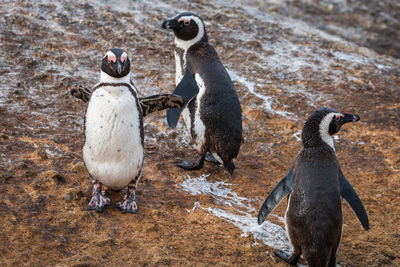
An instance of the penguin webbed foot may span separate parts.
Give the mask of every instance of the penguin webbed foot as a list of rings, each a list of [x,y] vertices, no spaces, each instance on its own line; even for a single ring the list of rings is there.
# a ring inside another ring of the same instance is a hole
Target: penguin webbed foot
[[[336,267],[336,257],[331,257],[330,261],[328,263],[327,267]]]
[[[202,157],[197,156],[195,161],[191,162],[184,160],[180,163],[177,164],[177,166],[182,168],[186,170],[199,170],[203,168],[205,158],[205,154],[201,156]]]
[[[129,187],[125,196],[124,195],[124,199],[122,201],[117,203],[116,206],[118,208],[122,211],[123,214],[128,213],[133,213],[133,214],[137,213],[138,209],[136,201],[135,189],[133,187]]]
[[[96,210],[97,212],[101,212],[104,210],[105,206],[110,205],[110,200],[109,198],[105,196],[105,191],[102,191],[102,188],[100,183],[95,183],[94,186],[92,197],[88,205],[88,209],[91,210]]]
[[[282,259],[289,264],[293,266],[296,266],[299,258],[300,256],[300,254],[297,255],[297,254],[292,253],[292,255],[290,255],[287,253],[281,250],[279,251],[274,251],[274,254],[278,257]]]
[[[197,160],[193,161],[195,162],[191,162],[184,160],[183,161],[177,164],[177,166],[186,170],[199,170],[203,168],[203,164],[198,164]]]
[[[220,162],[217,160],[215,158],[212,154],[208,152],[209,153],[206,153],[205,157],[205,161],[219,165],[220,165]]]
[[[235,165],[231,162],[225,162],[224,165],[224,167],[226,170],[230,175],[230,177],[233,177],[233,173],[235,168]]]

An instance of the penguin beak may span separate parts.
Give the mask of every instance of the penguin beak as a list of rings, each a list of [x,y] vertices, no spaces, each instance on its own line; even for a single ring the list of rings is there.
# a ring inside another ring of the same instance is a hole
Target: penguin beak
[[[117,72],[120,76],[122,72],[122,65],[120,61],[118,59],[117,64]]]
[[[346,123],[351,122],[355,122],[360,120],[360,116],[356,114],[342,114],[344,115],[343,120],[343,124]]]
[[[165,29],[178,29],[179,27],[179,22],[175,19],[170,19],[172,20],[167,20],[162,23],[162,28]]]

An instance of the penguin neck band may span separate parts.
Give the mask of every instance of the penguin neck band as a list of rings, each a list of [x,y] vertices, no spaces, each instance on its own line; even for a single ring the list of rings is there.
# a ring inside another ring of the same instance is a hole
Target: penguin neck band
[[[130,79],[131,73],[129,72],[126,76],[119,78],[115,78],[102,71],[101,72],[100,77],[100,81],[104,83],[126,83],[130,84]]]

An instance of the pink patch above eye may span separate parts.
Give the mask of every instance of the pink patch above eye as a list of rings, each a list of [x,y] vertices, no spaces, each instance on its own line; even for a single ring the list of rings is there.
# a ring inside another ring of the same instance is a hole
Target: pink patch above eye
[[[339,121],[341,117],[345,117],[344,116],[343,114],[339,114],[335,116],[335,120],[338,121]]]
[[[121,62],[124,63],[126,61],[127,57],[126,56],[122,56],[121,58]]]
[[[185,18],[181,18],[177,21],[179,22],[183,21],[185,25],[191,24],[190,23],[190,19]]]
[[[114,62],[115,64],[116,60],[116,57],[114,56],[109,56],[107,57],[108,61]]]

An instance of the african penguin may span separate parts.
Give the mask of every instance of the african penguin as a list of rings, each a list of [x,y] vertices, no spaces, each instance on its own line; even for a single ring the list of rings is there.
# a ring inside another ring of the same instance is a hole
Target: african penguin
[[[100,81],[94,88],[87,107],[85,119],[85,143],[83,149],[83,158],[93,183],[93,195],[87,208],[102,211],[105,206],[110,204],[110,200],[102,189],[102,184],[116,191],[128,187],[124,200],[118,203],[117,207],[124,212],[137,213],[137,206],[135,199],[136,186],[140,178],[144,158],[143,147],[143,117],[136,90],[130,85],[130,61],[126,53],[122,49],[114,48],[106,53],[102,60],[101,68]]]
[[[148,114],[155,110],[161,110],[168,107],[177,108],[183,106],[183,100],[180,96],[166,95],[157,95],[146,98],[139,102],[138,93],[131,80],[130,61],[126,53],[122,49],[114,48],[108,51],[102,59],[100,81],[92,90],[81,88],[71,93],[85,101],[89,101],[86,111],[85,120],[85,143],[83,149],[83,158],[93,183],[93,194],[88,206],[89,210],[94,209],[101,212],[105,206],[110,204],[110,200],[102,189],[102,184],[116,191],[127,187],[127,191],[122,201],[116,204],[121,209],[123,213],[137,213],[137,207],[135,199],[135,191],[140,178],[143,164],[144,155],[143,106]]]
[[[173,94],[181,95],[185,100],[185,107],[181,109],[172,109],[167,111],[168,124],[171,128],[175,128],[181,112],[186,126],[197,148],[198,156],[194,162],[183,161],[177,165],[187,170],[197,170],[203,167],[204,160],[216,161],[222,164],[232,176],[235,167],[232,160],[238,155],[242,139],[242,119],[240,103],[233,84],[229,75],[220,60],[214,48],[209,44],[204,24],[201,18],[197,15],[189,12],[184,12],[170,20],[164,21],[162,25],[163,29],[173,29],[175,36],[175,41],[176,83],[177,87]],[[207,152],[211,153],[214,157],[206,157]]]
[[[292,265],[296,265],[301,253],[310,266],[336,266],[336,252],[341,239],[343,220],[341,197],[347,201],[365,229],[369,230],[369,221],[363,205],[358,196],[343,174],[335,153],[332,136],[338,132],[343,124],[350,122],[355,122],[360,119],[359,115],[340,113],[332,109],[323,108],[318,110],[309,117],[305,123],[302,133],[303,148],[297,156],[294,165],[289,172],[278,184],[268,196],[259,212],[257,223],[261,224],[272,210],[277,206],[284,196],[289,194],[287,209],[285,215],[287,235],[294,249],[291,257],[282,250],[274,253]]]

